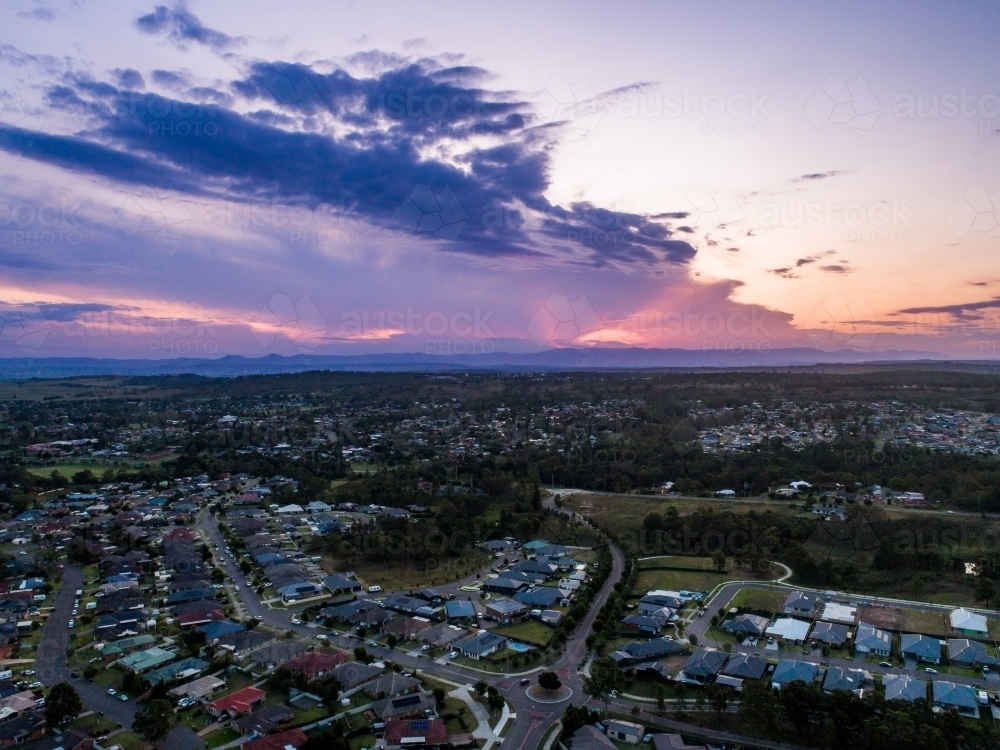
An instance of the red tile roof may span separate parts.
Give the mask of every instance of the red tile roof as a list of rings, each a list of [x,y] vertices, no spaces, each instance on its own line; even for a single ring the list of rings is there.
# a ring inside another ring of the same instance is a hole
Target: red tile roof
[[[404,720],[391,720],[386,723],[384,737],[386,744],[399,744],[403,738],[422,737],[424,744],[445,744],[448,740],[448,732],[445,722],[441,719],[408,719]]]
[[[288,661],[286,665],[292,670],[301,672],[304,676],[310,679],[333,668],[333,667],[343,663],[348,659],[344,652],[332,652],[314,651],[302,655]]]
[[[226,712],[238,715],[248,713],[253,709],[254,705],[262,701],[266,696],[266,692],[254,687],[248,687],[243,689],[208,704],[207,708],[214,713]]]

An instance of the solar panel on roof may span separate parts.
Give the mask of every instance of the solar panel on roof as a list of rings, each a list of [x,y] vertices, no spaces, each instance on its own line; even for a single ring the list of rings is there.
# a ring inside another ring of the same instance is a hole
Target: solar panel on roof
[[[399,699],[393,702],[393,705],[398,708],[413,705],[419,703],[421,699],[420,695],[410,695]]]
[[[410,726],[411,730],[424,731],[428,729],[430,724],[429,720],[423,719],[418,720],[414,720],[410,722]]]

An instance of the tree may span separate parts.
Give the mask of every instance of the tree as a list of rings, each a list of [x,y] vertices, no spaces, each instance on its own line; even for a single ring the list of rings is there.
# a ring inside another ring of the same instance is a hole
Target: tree
[[[479,680],[473,685],[473,689],[476,694],[482,697],[487,693],[488,687],[487,683],[483,680]]]
[[[46,719],[50,727],[60,729],[74,720],[83,711],[83,706],[79,696],[73,686],[66,682],[61,682],[54,686],[46,699],[45,710]]]
[[[391,650],[397,645],[398,641],[397,637],[393,634],[390,634],[387,638],[387,644]]]
[[[538,678],[538,685],[545,690],[552,692],[558,690],[561,686],[561,682],[557,674],[551,671],[545,671],[540,674]]]
[[[173,707],[169,701],[157,699],[152,701],[138,710],[133,721],[132,729],[145,740],[155,745],[169,734],[174,722],[175,716]]]
[[[497,689],[497,688],[491,685],[487,691],[487,702],[491,711],[501,711],[504,705],[504,699]]]
[[[595,660],[591,666],[591,676],[584,679],[584,690],[587,694],[604,703],[606,715],[611,692],[619,690],[622,686],[623,682],[621,671],[614,662],[607,659]]]
[[[293,685],[293,681],[294,675],[289,667],[280,667],[268,678],[267,687],[277,692],[288,693]]]
[[[143,694],[149,687],[149,682],[139,674],[128,670],[123,678],[122,687],[125,692],[137,696]]]
[[[663,713],[665,708],[665,692],[663,687],[660,683],[656,683],[654,687],[654,697],[657,704],[657,708],[660,713]]]
[[[444,706],[446,698],[446,694],[443,688],[435,687],[432,692],[435,700],[436,705],[440,708]]]
[[[774,694],[761,681],[749,680],[744,683],[740,698],[739,715],[742,721],[755,736],[769,736],[775,728],[777,715],[777,703]]]
[[[718,572],[726,572],[727,559],[723,550],[719,549],[712,553],[712,557],[715,567]]]

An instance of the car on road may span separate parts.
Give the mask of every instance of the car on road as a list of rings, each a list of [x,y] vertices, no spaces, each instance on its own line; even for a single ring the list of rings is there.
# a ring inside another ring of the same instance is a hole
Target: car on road
[[[27,676],[32,676],[36,674],[35,670],[31,669],[26,669],[21,672],[22,675]]]
[[[29,690],[34,690],[42,687],[42,683],[37,681],[30,684],[28,687]]]
[[[375,641],[368,641],[368,646],[372,648],[376,648],[381,647],[379,643]]]
[[[107,693],[110,696],[114,696],[118,693],[117,692],[114,688],[108,688]]]
[[[368,587],[368,593],[378,593],[382,591],[382,587],[378,585],[373,585]]]
[[[422,651],[426,651],[429,650],[430,646],[430,644],[426,644],[422,645],[420,650]]]
[[[120,701],[127,702],[130,698],[126,695],[124,694],[120,694],[119,693],[118,698]]]
[[[302,622],[301,618],[297,617],[292,617],[291,619],[291,623],[296,625],[300,625],[303,623]]]
[[[891,668],[894,666],[889,662],[883,661],[879,663],[879,666],[886,668]]]
[[[930,667],[926,667],[924,671],[929,674],[938,674],[937,670],[934,669]]]
[[[528,685],[530,683],[530,679],[526,678],[522,678],[518,683],[522,686]]]
[[[256,620],[261,621],[264,619],[262,615],[256,615],[255,618]]]
[[[72,630],[75,626],[75,619],[70,619],[68,622],[68,627]]]
[[[80,673],[76,671],[72,671],[71,673],[70,671],[70,677],[74,679],[79,679],[80,677]]]
[[[318,634],[317,633],[316,638],[322,640],[328,640],[328,637],[324,634]]]

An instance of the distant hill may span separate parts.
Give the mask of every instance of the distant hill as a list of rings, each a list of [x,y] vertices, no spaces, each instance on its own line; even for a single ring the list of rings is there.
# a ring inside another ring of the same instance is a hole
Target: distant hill
[[[759,351],[729,352],[676,349],[615,348],[551,349],[535,353],[495,353],[466,355],[432,355],[419,353],[348,355],[308,355],[282,356],[273,354],[257,358],[230,356],[214,359],[179,358],[158,360],[82,358],[37,358],[0,359],[0,380],[13,380],[91,375],[141,375],[192,374],[213,377],[304,372],[313,370],[407,372],[442,372],[463,370],[544,371],[609,369],[722,369],[925,361],[944,362],[948,358],[934,353],[911,351],[860,352],[848,349],[830,352],[804,347]]]

